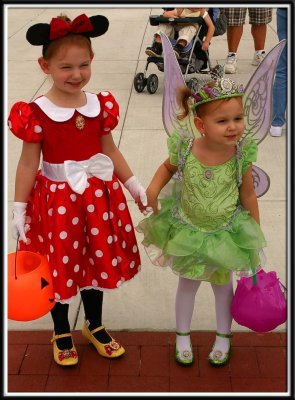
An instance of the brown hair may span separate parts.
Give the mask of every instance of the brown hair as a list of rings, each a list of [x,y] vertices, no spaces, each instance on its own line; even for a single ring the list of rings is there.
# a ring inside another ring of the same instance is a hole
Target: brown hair
[[[92,49],[91,42],[89,38],[83,35],[75,34],[69,34],[61,38],[51,41],[48,45],[44,45],[42,53],[45,60],[48,60],[54,56],[60,48],[65,47],[69,45],[75,45],[81,47],[86,47],[89,51],[90,57],[93,58],[94,54]],[[56,18],[64,19],[67,22],[71,22],[70,18],[66,15],[61,15]]]

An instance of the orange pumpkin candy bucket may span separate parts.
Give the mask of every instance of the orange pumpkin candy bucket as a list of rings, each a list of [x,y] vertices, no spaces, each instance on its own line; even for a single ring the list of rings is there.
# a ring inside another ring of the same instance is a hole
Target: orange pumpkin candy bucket
[[[29,321],[40,318],[49,312],[55,305],[52,280],[47,258],[37,253],[26,251],[17,251],[8,255],[8,319],[18,321]]]

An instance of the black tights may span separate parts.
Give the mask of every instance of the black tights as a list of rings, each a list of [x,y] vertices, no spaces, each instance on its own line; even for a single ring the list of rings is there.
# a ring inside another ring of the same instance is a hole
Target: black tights
[[[88,327],[90,331],[102,325],[102,315],[103,293],[102,291],[93,289],[83,290],[80,292],[82,300],[85,313],[85,318],[89,323]],[[62,304],[57,302],[51,311],[51,313],[54,325],[54,330],[56,335],[70,332],[70,327],[68,317],[69,304]],[[61,350],[70,348],[73,346],[72,341],[70,337],[66,337],[57,340],[58,348]],[[104,343],[108,343],[111,339],[111,338],[104,329],[94,334],[94,335],[100,342]]]

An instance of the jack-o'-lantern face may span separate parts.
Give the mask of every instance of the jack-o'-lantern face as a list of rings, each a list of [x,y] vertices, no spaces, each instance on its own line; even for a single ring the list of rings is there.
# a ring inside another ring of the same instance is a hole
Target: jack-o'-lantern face
[[[8,254],[8,318],[12,320],[21,321],[30,321],[41,317],[48,313],[55,305],[52,281],[48,263],[46,257],[42,256],[38,254],[26,251],[20,251],[13,253]],[[15,266],[15,256],[17,256],[17,261]]]

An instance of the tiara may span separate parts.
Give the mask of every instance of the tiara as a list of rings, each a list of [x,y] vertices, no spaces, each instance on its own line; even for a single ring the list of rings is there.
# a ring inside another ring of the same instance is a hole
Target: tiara
[[[220,78],[212,82],[204,84],[198,92],[192,94],[194,102],[191,108],[194,109],[200,105],[206,103],[213,101],[222,99],[242,96],[244,93],[244,86],[241,84],[237,84],[232,80],[228,78]]]

